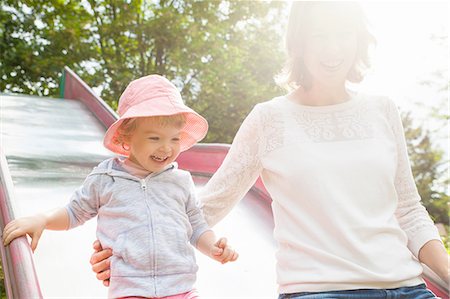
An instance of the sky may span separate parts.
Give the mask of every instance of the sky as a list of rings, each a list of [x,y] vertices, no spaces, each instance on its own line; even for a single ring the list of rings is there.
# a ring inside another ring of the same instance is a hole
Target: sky
[[[386,2],[376,1],[361,1],[372,27],[372,31],[377,38],[377,42],[372,69],[362,84],[363,89],[376,93],[388,95],[399,105],[401,109],[412,110],[417,120],[425,120],[429,115],[429,107],[436,107],[448,111],[449,107],[448,100],[448,89],[437,93],[437,86],[448,86],[450,57],[448,40],[450,11],[449,2],[445,1],[436,2],[424,1],[409,2],[403,1]],[[425,80],[432,80],[431,85],[420,84]],[[441,37],[441,43],[431,37],[436,36]],[[436,79],[433,74],[441,75],[441,79]]]
[[[361,87],[367,91],[390,96],[397,104],[402,111],[411,111],[415,125],[420,125],[432,131],[431,136],[433,143],[444,151],[446,161],[450,161],[450,139],[449,122],[438,121],[430,117],[430,108],[436,108],[443,114],[450,115],[449,71],[450,67],[449,35],[450,23],[450,1],[397,1],[393,2],[369,1],[361,1],[372,26],[372,30],[377,39],[377,45],[372,70],[365,79]],[[450,178],[450,168],[447,168],[446,177]],[[425,80],[431,81],[431,84],[421,84]],[[441,38],[439,42],[433,36]],[[438,92],[438,87],[444,88]]]

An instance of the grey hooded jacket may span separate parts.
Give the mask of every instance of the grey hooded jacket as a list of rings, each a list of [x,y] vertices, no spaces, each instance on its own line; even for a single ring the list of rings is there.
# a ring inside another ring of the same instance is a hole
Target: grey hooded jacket
[[[160,297],[183,293],[191,290],[196,279],[197,266],[193,247],[189,243],[195,246],[199,236],[209,229],[196,202],[195,187],[189,172],[178,169],[176,163],[173,163],[160,172],[151,174],[143,180],[126,172],[115,157],[102,162],[88,175],[83,184],[74,194],[70,202],[66,207],[70,218],[70,228],[74,228],[97,215],[97,237],[104,248],[110,248],[114,251],[111,260],[111,277],[108,297],[113,298],[129,296]]]

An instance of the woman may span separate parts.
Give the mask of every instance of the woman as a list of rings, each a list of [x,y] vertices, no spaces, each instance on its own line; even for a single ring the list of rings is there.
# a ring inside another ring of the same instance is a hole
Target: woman
[[[347,89],[347,82],[358,82],[362,80],[362,71],[368,66],[367,55],[373,37],[368,33],[361,8],[356,3],[302,1],[293,3],[288,27],[286,44],[289,58],[285,74],[285,84],[294,89],[290,93],[255,106],[241,126],[224,162],[199,195],[203,203],[203,211],[209,224],[213,225],[222,219],[245,194],[260,174],[273,200],[272,206],[275,224],[274,235],[279,245],[277,256],[277,276],[280,298],[403,298],[435,298],[434,294],[427,290],[420,276],[423,270],[420,262],[424,263],[445,280],[449,279],[448,257],[436,229],[427,212],[421,204],[411,171],[401,119],[393,102],[388,98],[359,94]],[[91,262],[100,279],[108,279],[108,262],[101,260],[109,255],[109,251],[101,251],[98,242],[95,247],[100,252],[93,255]]]

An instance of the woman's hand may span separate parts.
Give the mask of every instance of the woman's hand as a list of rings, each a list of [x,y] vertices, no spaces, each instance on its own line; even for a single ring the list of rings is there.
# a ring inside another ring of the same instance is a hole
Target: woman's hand
[[[37,247],[40,238],[46,226],[46,217],[42,214],[33,216],[20,218],[13,220],[6,225],[3,232],[3,242],[5,246],[9,244],[12,240],[25,235],[29,235],[32,239],[31,246],[33,253]]]
[[[97,239],[93,244],[93,248],[95,252],[91,256],[90,262],[92,266],[92,269],[96,274],[97,279],[103,281],[103,285],[109,287],[111,273],[110,272],[110,259],[109,259],[112,255],[112,249],[103,249],[99,241]]]

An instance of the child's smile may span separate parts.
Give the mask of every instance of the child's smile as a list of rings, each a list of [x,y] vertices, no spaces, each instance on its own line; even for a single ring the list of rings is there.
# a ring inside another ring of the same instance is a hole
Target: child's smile
[[[153,155],[152,154],[151,158],[156,161],[161,162],[165,161],[168,157],[168,156],[161,157]]]

